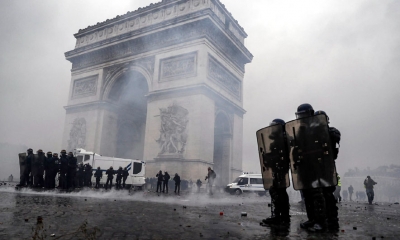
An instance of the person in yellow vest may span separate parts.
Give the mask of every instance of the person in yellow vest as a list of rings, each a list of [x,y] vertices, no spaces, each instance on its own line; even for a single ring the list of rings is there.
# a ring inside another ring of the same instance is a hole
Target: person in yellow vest
[[[341,198],[340,194],[341,190],[341,182],[339,174],[337,174],[338,183],[337,184],[334,194],[336,201],[337,202],[341,202]]]

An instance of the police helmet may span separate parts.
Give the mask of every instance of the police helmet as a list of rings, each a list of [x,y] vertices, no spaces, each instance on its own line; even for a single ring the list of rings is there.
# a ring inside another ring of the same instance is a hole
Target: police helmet
[[[281,124],[279,125],[285,125],[285,121],[281,119],[277,119],[279,118],[272,120],[272,123],[271,121],[270,126]]]
[[[305,103],[298,106],[296,114],[296,119],[302,118],[314,115],[314,111],[313,107],[309,104],[307,103]]]
[[[68,152],[68,155],[72,156],[73,154],[73,152]]]
[[[328,124],[329,122],[329,118],[325,111],[319,110],[315,112],[314,115],[320,115],[321,114],[326,116]]]
[[[61,153],[62,154],[66,154],[66,150],[61,150],[60,154]]]
[[[43,151],[44,150],[41,149],[37,150],[37,153],[43,153]]]
[[[48,154],[46,155],[52,155],[52,152],[50,151],[46,153]]]
[[[34,151],[30,148],[26,150],[28,151],[26,152],[32,152]]]
[[[100,170],[100,167],[96,168],[99,170]]]
[[[53,156],[58,157],[58,153],[53,153]]]

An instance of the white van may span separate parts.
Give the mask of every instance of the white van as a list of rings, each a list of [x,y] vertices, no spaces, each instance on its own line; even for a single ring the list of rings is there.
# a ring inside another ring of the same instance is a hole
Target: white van
[[[88,151],[81,149],[74,149],[74,154],[77,159],[77,163],[87,164],[88,163],[93,167],[93,173],[96,171],[99,166],[103,173],[103,176],[100,181],[100,184],[106,184],[107,177],[105,174],[106,171],[111,165],[115,171],[120,167],[124,168],[126,167],[129,172],[129,175],[126,181],[126,185],[132,187],[136,187],[140,189],[144,187],[145,183],[145,162],[140,160],[127,159],[110,157],[102,156],[93,152]],[[95,183],[94,173],[92,177],[92,183]]]
[[[260,174],[249,174],[245,173],[236,178],[233,182],[227,185],[226,190],[228,193],[239,195],[246,192],[255,192],[259,194],[260,196],[265,195],[266,192],[263,185],[262,175]]]

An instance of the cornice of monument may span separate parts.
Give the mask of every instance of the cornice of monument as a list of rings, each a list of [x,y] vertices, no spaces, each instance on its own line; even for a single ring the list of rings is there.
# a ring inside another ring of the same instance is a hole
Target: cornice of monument
[[[187,4],[188,9],[194,6],[195,11],[197,11],[195,7],[202,5],[215,11],[222,10],[222,14],[229,19],[229,21],[238,32],[244,38],[248,37],[243,28],[239,24],[238,22],[220,1],[221,0],[163,0],[157,3],[152,3],[146,7],[140,8],[134,11],[129,11],[125,14],[119,15],[112,19],[107,19],[106,21],[100,22],[94,25],[81,29],[74,35],[77,39],[87,34],[92,33],[97,30],[106,28],[116,24],[137,18],[147,14],[151,14],[158,11],[167,10],[172,7],[184,7],[183,5]],[[213,7],[218,7],[219,9],[217,10]]]
[[[106,45],[102,43],[96,50],[89,51],[85,49],[76,49],[66,53],[67,59],[73,63],[72,71],[130,56],[165,47],[170,46],[197,39],[203,38],[207,39],[218,47],[222,53],[232,60],[234,64],[244,71],[244,64],[251,62],[253,56],[244,46],[232,41],[230,37],[225,34],[227,33],[215,26],[215,22],[212,18],[204,17],[197,20],[178,25],[171,28],[167,28],[136,38],[128,38],[124,41],[117,39],[110,39],[106,40],[116,42],[116,44],[107,43]],[[211,13],[209,9],[204,11]],[[117,38],[124,37],[119,35]],[[200,14],[198,12],[193,14]],[[186,17],[191,17],[187,15]]]
[[[188,23],[197,19],[207,17],[213,20],[214,22],[229,39],[250,60],[246,61],[250,63],[253,57],[244,45],[244,39],[247,35],[231,16],[229,12],[222,10],[225,7],[217,0],[186,0],[182,1],[173,0],[161,2],[159,4],[164,3],[161,8],[152,8],[148,11],[135,14],[131,16],[125,16],[119,17],[114,21],[105,22],[94,26],[89,29],[82,30],[75,35],[77,39],[75,49],[65,53],[66,58],[69,60],[73,57],[96,49],[103,48],[116,43],[139,37],[143,37],[146,33],[149,34],[168,28],[175,27],[181,24]],[[175,15],[171,17],[167,17],[168,9],[170,10],[170,15]],[[195,7],[197,3],[198,8],[191,9],[191,5]],[[157,18],[153,12],[158,11]],[[182,8],[185,12],[180,12]]]

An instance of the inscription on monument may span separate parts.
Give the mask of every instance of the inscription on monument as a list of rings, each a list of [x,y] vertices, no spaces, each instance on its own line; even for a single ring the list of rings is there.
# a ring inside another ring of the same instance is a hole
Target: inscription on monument
[[[232,74],[215,59],[213,57],[209,56],[208,67],[208,77],[213,81],[224,88],[238,99],[241,99],[241,82]]]
[[[160,60],[160,81],[167,81],[171,80],[178,79],[195,76],[196,74],[197,53],[189,53],[191,54],[182,55],[170,58]]]
[[[165,155],[178,154],[182,154],[185,150],[187,139],[186,127],[188,122],[188,110],[180,106],[175,102],[167,108],[160,108],[160,115],[158,115],[161,119],[161,123],[160,136],[157,142],[160,146],[159,156]]]
[[[76,80],[74,82],[72,94],[72,98],[78,98],[85,97],[89,96],[96,95],[97,89],[98,74],[94,76],[92,76]]]
[[[69,151],[70,151],[76,148],[85,148],[86,144],[85,145],[86,139],[86,122],[85,118],[77,118],[72,122],[72,127],[70,131],[68,143],[68,147]]]

